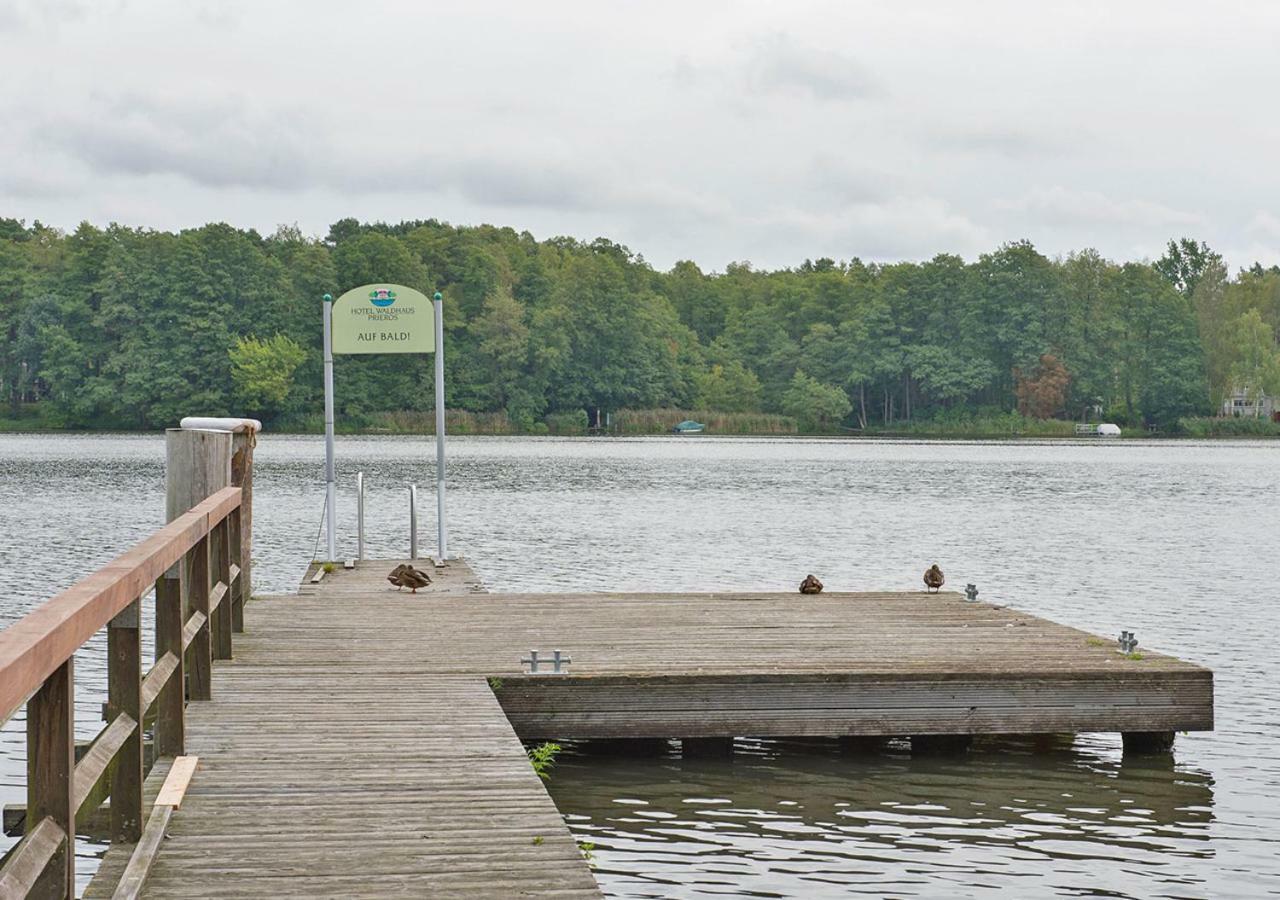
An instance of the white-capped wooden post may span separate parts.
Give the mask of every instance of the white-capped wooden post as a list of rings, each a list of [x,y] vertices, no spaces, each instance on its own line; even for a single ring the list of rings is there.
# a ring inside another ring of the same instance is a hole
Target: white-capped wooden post
[[[231,485],[232,435],[230,431],[185,427],[166,431],[166,521],[173,521],[213,493]],[[166,574],[166,579],[175,579],[185,588],[180,618],[185,624],[196,611],[204,613],[205,619],[191,639],[185,654],[185,667],[191,699],[208,699],[211,695],[211,667],[213,646],[209,616],[209,541],[207,537],[200,541],[186,557]],[[166,597],[172,596],[174,590],[164,591]]]
[[[228,430],[215,430],[191,428],[178,428],[166,430],[166,522],[172,521],[217,491],[231,485],[232,433]]]
[[[243,606],[250,599],[252,590],[252,511],[254,450],[262,426],[258,420],[232,417],[186,417],[181,420],[181,432],[223,435],[216,450],[188,451],[198,456],[206,451],[214,454],[207,463],[188,460],[192,468],[217,469],[217,475],[194,475],[192,483],[184,471],[170,473],[167,491],[167,512],[169,521],[222,487],[229,485],[241,488],[242,500],[240,508],[227,519],[230,546],[229,563],[238,569],[238,577],[228,584],[229,612],[232,632],[243,632]],[[228,466],[224,481],[222,456],[225,451],[228,455]],[[229,451],[222,450],[222,440],[230,440]],[[176,478],[186,484],[185,488],[173,486]],[[174,506],[187,501],[188,506],[175,510]]]

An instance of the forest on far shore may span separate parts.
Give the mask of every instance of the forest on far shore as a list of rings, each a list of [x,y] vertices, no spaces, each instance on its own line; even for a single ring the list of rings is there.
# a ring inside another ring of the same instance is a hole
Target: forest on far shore
[[[772,272],[742,262],[712,274],[685,260],[658,272],[642,256],[608,240],[544,239],[506,227],[456,227],[433,219],[388,225],[341,219],[319,240],[285,226],[269,236],[219,223],[174,233],[85,223],[72,232],[0,218],[0,416],[11,427],[155,429],[196,413],[253,415],[282,430],[316,428],[321,410],[321,296],[383,280],[445,295],[446,405],[475,430],[567,433],[585,427],[588,413],[607,413],[640,431],[669,429],[667,410],[719,417],[727,431],[965,431],[979,424],[1036,434],[1037,422],[1104,421],[1172,433],[1201,431],[1233,390],[1251,398],[1280,395],[1280,268],[1257,265],[1231,274],[1209,246],[1176,239],[1156,261],[1111,261],[1088,249],[1051,259],[1026,242],[1008,243],[969,261],[944,253],[924,262],[869,263],[821,258]],[[431,356],[339,356],[335,362],[338,418],[348,428],[419,427],[434,404]]]

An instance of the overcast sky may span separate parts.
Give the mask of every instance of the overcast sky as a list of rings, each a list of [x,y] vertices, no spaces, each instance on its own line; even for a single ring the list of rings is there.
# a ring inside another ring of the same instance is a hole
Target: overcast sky
[[[1158,256],[1167,238],[1191,234],[1223,252],[1232,266],[1280,262],[1280,3],[1274,2],[698,2],[423,2],[0,0],[0,214],[72,228],[82,219],[175,229],[218,219],[268,232],[287,222],[320,236],[335,219],[389,220],[435,217],[459,224],[495,223],[547,236],[610,237],[664,268],[685,257],[716,271],[735,259],[776,268],[811,258],[922,259],[946,251],[972,258],[1009,240],[1027,238],[1051,256],[1090,246],[1117,260]]]

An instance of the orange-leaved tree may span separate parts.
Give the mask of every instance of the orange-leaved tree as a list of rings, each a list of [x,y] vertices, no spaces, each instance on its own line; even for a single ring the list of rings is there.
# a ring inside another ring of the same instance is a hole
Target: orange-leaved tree
[[[1013,373],[1015,381],[1014,392],[1017,399],[1019,412],[1027,416],[1038,419],[1048,419],[1064,409],[1070,376],[1066,367],[1056,356],[1047,353],[1040,356],[1038,366],[1031,373],[1025,373],[1015,366]]]

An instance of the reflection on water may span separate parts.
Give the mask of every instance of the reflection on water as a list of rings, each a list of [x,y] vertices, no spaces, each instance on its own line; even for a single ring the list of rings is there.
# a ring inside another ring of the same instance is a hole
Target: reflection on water
[[[451,536],[497,590],[791,590],[808,571],[839,590],[916,588],[924,566],[937,560],[953,585],[976,581],[985,598],[1105,635],[1133,629],[1142,644],[1214,667],[1218,731],[1179,737],[1175,766],[1125,763],[1112,736],[1084,737],[1066,753],[980,752],[958,761],[919,760],[900,753],[850,761],[820,747],[803,753],[758,743],[732,763],[567,757],[551,782],[555,798],[584,839],[596,842],[601,883],[616,896],[987,896],[1280,897],[1280,612],[1273,587],[1280,582],[1280,442],[924,442],[657,438],[640,440],[462,439],[450,442]],[[163,517],[163,440],[158,436],[0,436],[0,625],[13,619],[155,529]],[[317,544],[323,498],[321,440],[267,435],[259,444],[255,517],[255,588],[260,592],[292,591]],[[368,474],[368,555],[396,557],[407,551],[407,483],[431,484],[433,447],[426,437],[339,440],[340,534],[344,554],[354,554],[353,474]],[[77,730],[92,735],[103,692],[102,638],[77,655]],[[21,802],[25,769],[20,717],[0,729],[0,802]],[[423,546],[432,546],[429,503],[422,509]]]
[[[567,753],[557,766],[549,788],[578,838],[594,844],[597,877],[611,896],[642,898],[697,896],[980,896],[1002,891],[1101,896],[1206,896],[1212,871],[1213,780],[1205,771],[1173,764],[1172,757],[1125,758],[1084,742],[1074,748],[1045,753],[1014,742],[988,742],[961,758],[912,758],[908,751],[845,757],[833,742],[739,742],[734,760],[683,760],[677,753],[649,759]]]

